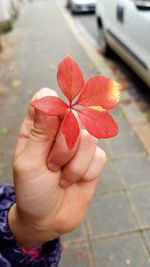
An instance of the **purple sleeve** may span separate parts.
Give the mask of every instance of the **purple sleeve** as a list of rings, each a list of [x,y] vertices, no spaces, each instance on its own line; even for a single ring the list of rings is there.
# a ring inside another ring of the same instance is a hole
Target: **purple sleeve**
[[[0,255],[0,266],[5,267],[11,267],[10,263],[1,255],[1,252]]]
[[[0,185],[0,266],[7,267],[43,267],[54,267],[58,266],[59,261],[61,253],[61,247],[59,239],[56,239],[52,241],[46,242],[42,247],[41,252],[39,257],[35,258],[32,257],[23,251],[13,236],[8,227],[7,218],[8,211],[11,206],[15,201],[15,196],[14,189],[13,185],[7,184],[2,184],[4,185]]]

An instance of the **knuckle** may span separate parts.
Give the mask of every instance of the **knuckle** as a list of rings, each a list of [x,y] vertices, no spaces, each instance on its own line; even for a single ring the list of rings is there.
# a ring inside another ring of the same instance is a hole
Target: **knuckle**
[[[36,122],[34,127],[32,127],[31,131],[31,135],[30,136],[37,140],[41,140],[41,138],[44,138],[45,140],[45,136],[46,136],[44,131],[42,131],[44,130],[40,128]]]
[[[80,165],[74,164],[71,169],[70,171],[71,175],[69,176],[76,177],[82,177],[83,173],[81,168]]]
[[[56,92],[56,91],[53,90],[48,88],[43,88],[41,89],[33,96],[31,101],[35,100],[36,99],[42,98],[42,97],[50,95],[53,96],[58,96]]]
[[[100,148],[98,146],[96,149],[96,157],[98,157],[101,162],[101,164],[102,162],[104,166],[105,165],[107,161],[106,153],[104,152],[105,151]]]
[[[84,129],[83,131],[82,129],[82,132],[81,137],[85,139],[89,144],[96,145],[97,143],[97,138],[96,138],[87,132],[88,131]]]

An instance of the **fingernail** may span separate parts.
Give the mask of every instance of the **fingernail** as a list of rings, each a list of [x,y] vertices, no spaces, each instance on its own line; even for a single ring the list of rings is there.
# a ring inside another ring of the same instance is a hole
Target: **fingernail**
[[[60,181],[60,186],[64,188],[66,188],[72,184],[72,183],[69,182],[69,181],[62,179]]]
[[[50,168],[50,170],[55,172],[58,171],[60,168],[60,166],[59,166],[53,162],[48,162],[47,164],[49,170]]]

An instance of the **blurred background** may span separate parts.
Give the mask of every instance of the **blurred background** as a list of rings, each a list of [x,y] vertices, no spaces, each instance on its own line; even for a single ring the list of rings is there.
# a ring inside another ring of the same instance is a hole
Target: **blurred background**
[[[123,267],[127,266],[138,267],[150,267],[150,261],[150,0],[36,0],[0,0],[0,141],[0,183],[12,182],[11,162],[20,125],[25,115],[28,102],[36,91],[43,87],[49,87],[55,89],[60,94],[56,78],[58,62],[69,53],[79,64],[86,79],[95,74],[102,74],[108,76],[121,83],[123,88],[120,105],[111,112],[119,126],[119,133],[116,138],[105,140],[99,140],[99,144],[105,151],[108,159],[108,163],[100,179],[93,201],[88,209],[86,218],[82,225],[73,232],[62,237],[63,253],[59,267]]]

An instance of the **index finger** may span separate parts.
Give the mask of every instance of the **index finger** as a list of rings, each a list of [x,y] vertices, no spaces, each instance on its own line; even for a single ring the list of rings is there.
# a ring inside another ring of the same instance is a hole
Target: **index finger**
[[[56,137],[55,142],[53,146],[52,150],[51,150],[47,160],[47,166],[50,170],[55,171],[67,164],[74,156],[76,153],[78,149],[80,141],[81,131],[80,124],[79,127],[79,135],[77,139],[76,143],[72,150],[69,150],[67,145],[66,142],[65,137],[62,132],[62,128],[60,124],[59,130]]]

